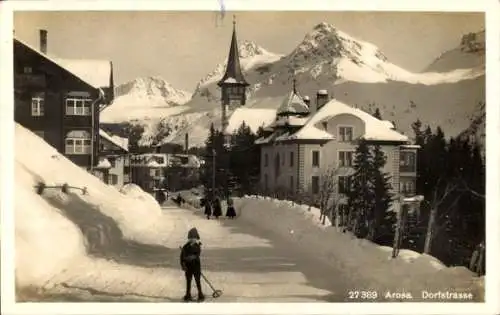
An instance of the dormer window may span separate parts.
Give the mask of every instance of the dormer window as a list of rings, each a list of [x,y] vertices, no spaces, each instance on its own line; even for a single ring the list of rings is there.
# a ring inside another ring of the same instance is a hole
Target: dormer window
[[[338,141],[343,142],[349,142],[353,141],[353,127],[351,126],[340,126],[338,129]]]

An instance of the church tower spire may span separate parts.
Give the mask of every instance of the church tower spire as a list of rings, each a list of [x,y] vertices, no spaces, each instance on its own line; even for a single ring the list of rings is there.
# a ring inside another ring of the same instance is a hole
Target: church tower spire
[[[236,20],[233,15],[233,29],[229,52],[225,72],[221,80],[217,84],[221,89],[222,123],[222,131],[225,132],[228,124],[227,112],[234,109],[245,105],[246,101],[246,87],[249,86],[243,75],[241,68],[236,31]]]

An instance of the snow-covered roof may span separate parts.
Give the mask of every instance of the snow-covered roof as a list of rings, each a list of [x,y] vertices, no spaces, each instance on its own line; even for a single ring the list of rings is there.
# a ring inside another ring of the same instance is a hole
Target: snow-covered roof
[[[396,131],[389,128],[388,124],[374,117],[370,114],[359,109],[347,105],[335,99],[332,99],[310,118],[306,125],[293,135],[290,139],[312,139],[318,135],[318,139],[323,139],[328,133],[317,128],[316,124],[320,122],[328,120],[340,114],[350,114],[359,118],[365,123],[365,134],[361,137],[366,140],[383,141],[398,141],[405,142],[409,140],[408,137]]]
[[[293,91],[289,91],[291,92],[287,95],[278,109],[277,114],[287,113],[308,114],[309,112],[309,108],[305,103],[301,96],[300,96],[296,93]]]
[[[393,129],[394,129],[394,125],[391,121],[385,120],[380,121],[385,124],[388,128]]]
[[[77,59],[64,59],[42,53],[42,52],[18,38],[15,38],[16,41],[53,63],[74,75],[90,86],[97,89],[110,87],[110,80],[112,73],[112,66],[110,61]]]
[[[128,139],[113,135],[113,136],[110,135],[103,130],[101,129],[99,129],[99,135],[127,152],[129,151],[128,148]]]
[[[98,163],[96,167],[97,168],[101,168],[105,169],[113,167],[112,166],[108,159],[103,157],[99,157]]]
[[[235,78],[231,77],[229,77],[223,82],[228,83],[238,83],[238,82]]]
[[[80,78],[87,82],[94,87],[101,88],[109,87],[110,83],[110,78],[112,70],[111,62],[104,60],[76,59],[70,59],[56,58],[52,57],[57,63],[76,75]]]
[[[274,122],[273,127],[281,125],[285,125],[294,126],[299,127],[297,126],[302,126],[307,122],[308,118],[309,117],[301,117],[288,116],[284,117],[280,117]]]
[[[280,139],[281,140],[294,140],[298,139],[303,140],[332,140],[336,138],[331,134],[323,130],[317,128],[313,126],[309,126],[308,128],[304,128],[302,129],[298,132],[286,138]]]
[[[152,159],[153,160],[150,160],[147,164],[148,167],[161,167],[163,166],[159,164],[159,163]]]
[[[230,134],[235,133],[244,121],[247,126],[249,126],[252,132],[256,133],[261,126],[267,126],[273,123],[276,115],[276,109],[248,108],[240,107],[235,110],[231,115],[228,121],[228,125],[225,132]]]

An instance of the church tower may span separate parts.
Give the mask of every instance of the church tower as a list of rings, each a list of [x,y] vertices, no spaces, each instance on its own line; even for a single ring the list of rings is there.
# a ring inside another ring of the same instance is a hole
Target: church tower
[[[225,73],[222,78],[217,84],[221,88],[222,124],[222,132],[225,132],[228,125],[228,112],[246,104],[246,89],[249,85],[246,81],[242,73],[240,63],[238,46],[236,32],[236,22],[233,16],[233,30],[229,53]]]

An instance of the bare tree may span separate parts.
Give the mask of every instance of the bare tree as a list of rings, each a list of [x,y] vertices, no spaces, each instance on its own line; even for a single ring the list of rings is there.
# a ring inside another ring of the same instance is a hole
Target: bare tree
[[[439,189],[443,183],[443,179],[441,178],[437,181],[436,188],[432,195],[432,199],[430,202],[430,214],[425,241],[424,249],[424,253],[428,254],[430,253],[432,241],[436,231],[436,219],[438,211],[454,192],[456,192],[462,184],[460,180],[452,180],[445,183],[443,190]],[[450,206],[443,212],[448,213],[450,209],[454,208],[458,202],[459,196],[454,195],[454,199]]]
[[[324,226],[326,223],[327,214],[332,224],[333,222],[334,209],[337,209],[338,212],[337,206],[338,200],[338,177],[339,169],[329,168],[320,178],[319,204],[321,213],[319,218]],[[337,219],[340,213],[336,213],[335,213]]]

